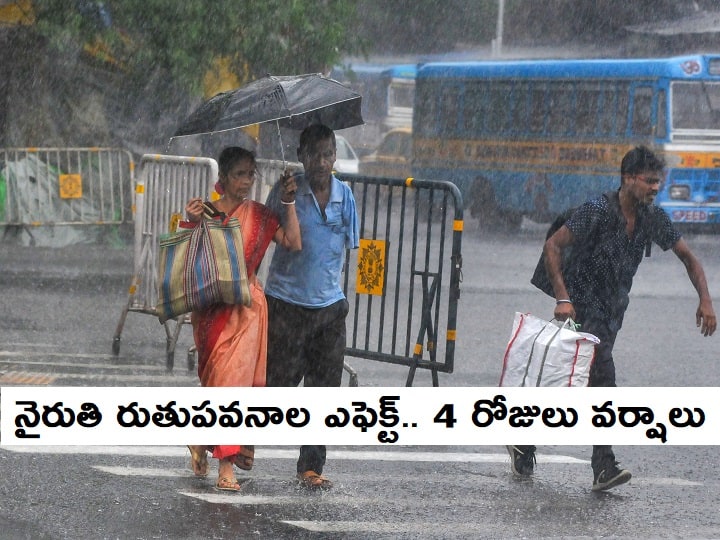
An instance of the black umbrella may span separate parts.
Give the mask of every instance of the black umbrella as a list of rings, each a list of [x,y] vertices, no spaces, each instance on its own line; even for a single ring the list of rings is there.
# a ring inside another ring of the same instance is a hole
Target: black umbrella
[[[302,129],[316,123],[322,123],[335,130],[363,124],[361,113],[361,95],[338,82],[318,73],[293,76],[267,76],[234,90],[218,94],[205,102],[186,119],[175,132],[174,137],[216,132],[235,129],[259,123],[274,121],[280,126],[296,129]]]

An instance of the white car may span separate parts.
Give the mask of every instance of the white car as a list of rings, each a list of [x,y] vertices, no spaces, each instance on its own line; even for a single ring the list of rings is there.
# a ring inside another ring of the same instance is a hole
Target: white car
[[[336,159],[334,167],[336,172],[341,173],[357,174],[359,169],[359,159],[353,148],[343,136],[336,134]]]

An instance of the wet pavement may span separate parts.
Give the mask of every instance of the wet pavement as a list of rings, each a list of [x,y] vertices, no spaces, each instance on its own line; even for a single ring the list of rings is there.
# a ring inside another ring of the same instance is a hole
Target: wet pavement
[[[336,484],[331,492],[306,494],[294,486],[295,447],[258,447],[255,469],[239,474],[244,488],[238,495],[213,489],[214,463],[207,479],[194,478],[188,466],[190,452],[180,447],[85,447],[0,448],[0,538],[487,538],[720,538],[720,473],[716,447],[654,446],[615,448],[621,463],[634,473],[630,483],[606,493],[592,493],[588,446],[553,446],[539,448],[536,473],[531,481],[513,479],[505,449],[475,441],[464,447],[329,447],[326,473]],[[112,339],[127,295],[133,266],[132,248],[89,245],[59,249],[23,247],[0,242],[0,285],[3,316],[0,320],[0,385],[159,386],[197,386],[196,373],[185,368],[184,353],[191,344],[189,328],[181,331],[174,372],[165,372],[165,332],[153,316],[130,312],[124,327],[119,356],[111,354]],[[640,267],[626,320],[615,349],[619,384],[626,386],[720,386],[720,336],[702,338],[695,326],[696,297],[679,260],[658,250]],[[464,279],[461,290],[455,374],[440,374],[440,386],[495,386],[515,310],[549,316],[551,301],[527,283],[538,254],[544,228],[526,228],[519,236],[487,235],[468,229],[463,239]],[[349,358],[361,385],[404,385],[407,368]],[[704,264],[716,300],[720,289],[720,236],[687,237]],[[431,385],[429,373],[419,370],[415,385]]]

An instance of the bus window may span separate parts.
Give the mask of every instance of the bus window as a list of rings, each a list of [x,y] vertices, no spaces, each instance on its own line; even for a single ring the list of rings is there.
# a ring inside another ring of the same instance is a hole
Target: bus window
[[[484,104],[485,99],[485,86],[483,83],[475,84],[468,82],[465,87],[463,106],[463,115],[464,123],[462,127],[466,133],[478,133],[483,131],[483,122],[487,109]]]
[[[565,82],[551,84],[550,99],[550,111],[548,130],[551,133],[563,135],[571,133],[574,129],[574,93],[572,83]]]
[[[634,93],[632,123],[632,131],[633,135],[648,135],[652,134],[652,103],[653,91],[652,87],[646,86],[636,87]]]
[[[417,105],[414,112],[417,118],[415,123],[416,129],[418,135],[432,135],[436,133],[436,123],[437,113],[435,97],[437,95],[439,84],[427,82],[422,88],[418,89],[416,100]]]
[[[532,86],[530,93],[530,120],[529,124],[531,133],[540,133],[544,131],[547,106],[546,95],[546,89],[544,84],[539,83]]]
[[[720,84],[716,83],[690,82],[674,82],[671,87],[672,117],[672,127],[676,129],[706,129],[717,130],[720,126]]]
[[[412,110],[413,106],[415,85],[408,84],[392,83],[388,90],[388,108],[399,108]]]
[[[486,130],[491,133],[506,133],[510,131],[510,124],[509,103],[512,87],[511,83],[503,82],[492,86],[489,90],[488,108],[488,120],[486,126]]]
[[[621,83],[617,85],[617,93],[616,126],[613,134],[620,136],[625,136],[627,133],[629,98],[629,84]]]
[[[456,86],[448,86],[443,89],[440,104],[440,133],[443,135],[450,135],[454,134],[457,128],[458,106],[458,90]]]
[[[666,92],[663,88],[658,91],[657,119],[656,126],[656,136],[660,138],[665,138],[667,135],[667,105]]]
[[[607,136],[613,133],[616,119],[616,92],[614,86],[610,87],[606,84],[601,84],[601,88],[599,94],[599,127],[600,135]]]
[[[577,112],[575,130],[578,135],[591,135],[596,134],[600,109],[600,92],[597,85],[583,84],[579,84],[577,88],[577,104],[576,108]]]
[[[515,83],[513,89],[511,103],[511,131],[514,133],[524,133],[527,129],[529,85],[524,83]]]

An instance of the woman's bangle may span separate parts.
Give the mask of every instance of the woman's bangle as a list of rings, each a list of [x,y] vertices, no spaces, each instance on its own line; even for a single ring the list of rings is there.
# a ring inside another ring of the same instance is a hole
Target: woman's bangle
[[[563,303],[572,304],[572,301],[569,299],[560,299],[556,301],[556,305],[563,304]]]
[[[283,201],[281,198],[280,202],[284,205],[295,205],[295,200],[294,200],[290,202]]]

